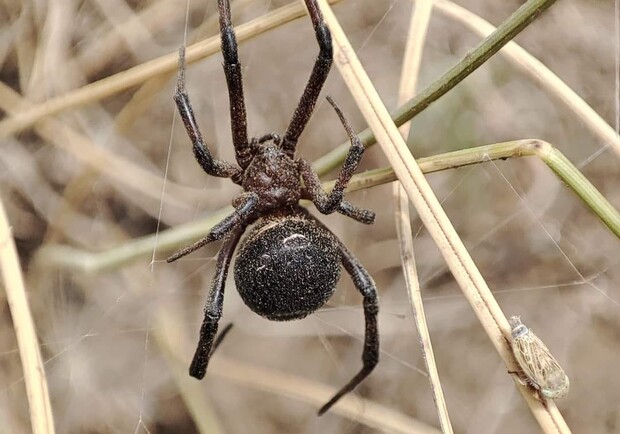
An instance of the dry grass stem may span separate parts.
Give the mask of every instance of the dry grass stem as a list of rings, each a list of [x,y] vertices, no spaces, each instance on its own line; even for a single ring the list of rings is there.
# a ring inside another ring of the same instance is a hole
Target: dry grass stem
[[[128,50],[131,55],[139,59],[144,55],[144,47],[155,47],[157,44],[152,32],[158,29],[151,29],[133,10],[124,0],[93,0],[93,4],[102,15],[104,19],[103,23],[107,24],[109,31],[106,33],[118,34],[122,40],[122,43]],[[179,4],[180,8],[178,15],[183,16],[186,9]]]
[[[258,367],[221,356],[214,358],[211,373],[263,391],[268,391],[310,403],[318,408],[337,392],[337,388],[277,371]],[[390,433],[429,434],[439,434],[438,430],[406,416],[385,406],[376,403],[370,400],[350,395],[346,395],[329,410],[351,420],[384,432]]]
[[[52,119],[48,119],[36,126],[36,130],[42,137],[120,185],[131,188],[137,193],[157,201],[156,206],[162,199],[162,194],[164,179],[107,150],[96,145],[88,138],[59,121]],[[195,191],[189,188],[178,185],[170,181],[166,181],[166,192],[163,197],[163,201],[168,205],[185,210],[190,209],[192,197],[195,197]],[[31,105],[5,84],[0,82],[0,108],[10,113],[16,113],[20,107],[27,108]],[[158,206],[146,211],[157,215]]]
[[[587,103],[572,89],[554,73],[535,57],[516,43],[511,41],[500,51],[501,55],[507,59],[516,69],[521,71],[538,84],[549,94],[560,100],[568,108],[597,136],[604,146],[610,146],[620,157],[620,135]],[[496,30],[494,26],[479,16],[460,6],[447,0],[436,0],[436,6],[437,10],[456,21],[460,22],[468,28],[482,37],[486,37]]]
[[[25,287],[15,244],[11,232],[11,228],[1,200],[0,203],[0,267],[7,299],[13,322],[14,329],[16,334],[28,400],[32,431],[36,434],[51,434],[55,432],[46,376],[39,349],[39,345]]]
[[[84,43],[75,59],[82,73],[89,78],[103,70],[117,56],[125,53],[128,46],[124,43],[128,40],[136,41],[138,29],[144,27],[150,28],[150,33],[156,33],[161,30],[176,23],[182,25],[186,12],[187,0],[161,0],[151,4],[138,12],[131,15],[123,22],[112,27],[106,23],[93,30],[92,34],[96,36]],[[203,9],[204,5],[200,2],[189,2],[190,14],[197,10]],[[143,31],[139,33],[146,36]]]
[[[0,121],[0,139],[17,133],[32,126],[36,123],[45,118],[66,110],[93,103],[131,88],[159,75],[174,72],[177,67],[178,55],[176,51],[152,60],[87,85],[75,90],[32,106],[15,114],[11,117]],[[235,27],[237,38],[239,43],[298,18],[304,16],[305,9],[301,3],[295,3],[277,9],[247,23]],[[192,63],[219,52],[220,46],[219,34],[205,40],[187,47],[186,56],[186,62]],[[330,0],[335,3],[341,0]]]
[[[510,371],[515,371],[517,365],[509,345],[510,329],[508,322],[484,280],[416,163],[390,116],[369,79],[327,2],[323,0],[318,0],[326,21],[332,32],[336,64],[367,122],[372,130],[425,226],[438,246],[452,273],[466,296],[495,347]],[[561,415],[553,403],[544,404],[537,400],[529,389],[523,385],[513,376],[515,384],[525,398],[542,429],[547,433],[570,432]],[[531,21],[523,11],[536,2],[531,0],[514,14],[524,21]]]
[[[394,182],[393,187],[395,210],[395,221],[400,249],[404,275],[425,364],[441,428],[444,434],[453,432],[438,372],[423,304],[413,247],[412,230],[410,220],[409,204],[406,193],[400,182]],[[412,98],[416,90],[422,56],[433,5],[433,0],[418,0],[412,10],[402,68],[399,89],[399,105]],[[402,135],[405,139],[409,133],[410,123],[406,123],[399,128]]]
[[[162,88],[171,78],[175,76],[176,70],[170,73],[157,76],[148,80],[141,85],[132,96],[130,100],[119,112],[115,119],[115,125],[118,131],[123,131],[128,130],[135,120],[143,116],[146,111],[152,107],[153,100],[160,92]],[[186,44],[193,44],[213,33],[217,33],[219,28],[219,17],[217,13],[213,13],[196,29],[188,36]],[[255,0],[236,0],[231,3],[231,12],[233,17],[238,14]]]

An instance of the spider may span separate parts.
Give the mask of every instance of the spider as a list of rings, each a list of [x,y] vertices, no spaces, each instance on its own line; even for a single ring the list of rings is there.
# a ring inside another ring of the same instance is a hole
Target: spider
[[[248,140],[247,124],[241,68],[238,58],[236,36],[232,26],[229,0],[218,0],[222,52],[230,104],[231,127],[237,165],[213,157],[204,142],[195,118],[185,86],[185,51],[183,46],[179,51],[178,79],[174,99],[192,145],[195,158],[206,173],[212,176],[229,178],[245,190],[232,200],[234,211],[213,227],[206,236],[168,258],[170,263],[213,241],[224,239],[216,260],[216,269],[206,304],[198,345],[189,370],[190,375],[198,379],[204,378],[211,354],[227,330],[215,339],[222,311],[225,283],[233,254],[246,228],[251,227],[238,252],[234,268],[234,278],[239,293],[247,306],[256,313],[270,320],[283,321],[303,318],[323,306],[334,292],[343,265],[362,295],[365,320],[365,336],[361,370],[318,411],[321,416],[343,396],[351,391],[369,375],[378,362],[379,340],[377,327],[378,297],[375,282],[356,258],[336,236],[298,203],[301,198],[309,198],[322,214],[337,212],[366,224],[374,223],[375,214],[343,200],[343,193],[364,152],[364,148],[336,103],[327,97],[340,119],[349,137],[351,145],[335,186],[329,194],[323,191],[318,176],[307,160],[295,157],[296,144],[312,113],[331,66],[333,54],[331,36],[315,0],[305,0],[320,50],[307,84],[284,136],[272,133]]]

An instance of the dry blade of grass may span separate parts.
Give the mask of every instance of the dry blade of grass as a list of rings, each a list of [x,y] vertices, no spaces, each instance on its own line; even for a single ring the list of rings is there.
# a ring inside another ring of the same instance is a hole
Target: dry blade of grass
[[[121,36],[123,43],[128,49],[131,54],[139,58],[145,51],[144,47],[153,47],[157,45],[151,29],[147,27],[130,6],[123,0],[93,0],[92,3],[102,15],[104,19],[102,23],[107,23],[113,31],[110,33],[115,33]],[[131,22],[131,26],[123,25],[128,22]]]
[[[36,130],[42,137],[86,164],[123,186],[131,188],[137,193],[155,200],[155,205],[146,211],[153,215],[157,215],[159,211],[159,203],[162,197],[164,179],[121,157],[92,143],[90,139],[57,120],[47,119],[36,126]],[[166,192],[163,196],[163,201],[177,209],[186,210],[191,208],[192,198],[195,192],[189,188],[178,185],[170,181],[166,181]],[[0,81],[0,108],[9,112],[16,112],[21,107],[26,107],[30,105],[14,91]]]
[[[2,203],[0,200],[0,265],[7,299],[11,313],[22,365],[29,406],[32,430],[37,434],[53,434],[55,431],[45,371],[42,361],[37,337],[20,266],[16,248],[11,232],[10,226]]]
[[[516,371],[517,365],[509,345],[510,329],[508,322],[487,285],[420,170],[352,48],[345,34],[327,2],[323,0],[318,0],[319,4],[333,37],[335,62],[339,70],[363,114],[424,224],[438,246],[451,271],[474,310],[497,351],[507,365],[509,371]],[[513,374],[514,383],[521,393],[543,430],[548,433],[563,433],[570,432],[564,420],[552,401],[544,404],[535,398],[534,393]],[[530,0],[515,12],[506,22],[515,25],[515,29],[525,28],[518,23],[529,23],[554,1]],[[485,54],[480,59],[489,59],[490,55]]]
[[[0,139],[17,133],[32,126],[43,119],[63,111],[100,100],[131,88],[159,75],[173,72],[177,69],[178,54],[174,52],[152,60],[87,85],[68,93],[58,96],[19,112],[8,118],[0,121]],[[235,28],[237,39],[239,43],[298,18],[304,16],[305,9],[301,3],[296,2],[273,11]],[[186,52],[186,62],[191,63],[217,53],[220,49],[220,39],[218,35],[188,46]],[[334,3],[342,0],[329,0]]]
[[[175,75],[176,71],[167,74],[163,74],[148,80],[142,84],[138,90],[133,94],[130,100],[119,112],[115,119],[115,125],[118,131],[126,131],[132,123],[143,115],[143,113],[152,107],[153,100],[159,93],[164,84]],[[188,36],[186,44],[193,44],[204,38],[211,33],[217,33],[219,26],[219,15],[215,12]],[[234,17],[256,0],[234,0],[231,4],[231,12]]]
[[[172,26],[185,20],[187,0],[162,0],[152,3],[132,15],[125,21],[111,28],[108,24],[101,24],[91,32],[92,37],[81,46],[74,60],[79,66],[79,70],[87,77],[92,77],[108,66],[111,61],[121,54],[125,54],[128,47],[124,42],[129,39],[137,42],[138,33],[144,35],[144,33],[136,30],[140,26],[145,26],[153,33],[157,33],[167,27]],[[200,2],[189,2],[189,14],[204,8],[204,4]]]
[[[571,88],[545,65],[515,42],[511,41],[500,51],[501,55],[507,59],[514,68],[523,72],[532,80],[541,86],[543,90],[559,100],[576,115],[577,119],[584,122],[589,129],[603,142],[604,146],[611,146],[620,157],[620,135],[588,104]],[[486,37],[496,30],[494,26],[474,13],[448,0],[437,0],[435,4],[438,11],[454,20],[463,24],[469,29],[482,37]]]
[[[393,191],[395,210],[395,222],[401,255],[403,271],[424,360],[441,428],[444,434],[453,433],[446,403],[438,372],[425,313],[418,276],[413,246],[412,231],[410,220],[409,204],[406,193],[400,182],[394,182]],[[399,105],[413,97],[416,91],[423,50],[433,7],[433,0],[418,0],[412,10],[405,50],[399,88]],[[409,135],[410,123],[406,123],[399,128],[404,139]]]

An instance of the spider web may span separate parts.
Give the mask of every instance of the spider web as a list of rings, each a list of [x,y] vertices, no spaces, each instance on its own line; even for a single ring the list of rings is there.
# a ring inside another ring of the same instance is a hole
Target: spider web
[[[576,389],[587,392],[571,396],[564,409],[580,408],[574,431],[582,424],[599,433],[614,426],[613,392],[619,384],[607,374],[619,360],[610,353],[618,327],[618,242],[539,161],[522,159],[474,166],[428,176],[430,181],[506,314],[519,314],[543,338],[566,368]],[[144,263],[96,276],[70,277],[58,272],[49,291],[60,298],[37,324],[44,332],[42,347],[58,426],[66,432],[192,432],[182,382],[174,373],[186,371],[195,345],[205,296],[212,274],[217,244],[171,265],[161,263],[167,252],[155,248],[147,268]],[[345,274],[327,307],[301,322],[271,323],[255,316],[241,302],[229,278],[222,326],[232,321],[236,326],[214,357],[213,369],[201,383],[188,378],[202,393],[226,433],[254,427],[257,432],[354,432],[358,425],[335,418],[310,419],[315,407],[251,387],[249,381],[226,378],[218,358],[339,387],[361,366],[363,326],[360,298]],[[542,137],[557,145],[617,205],[614,180],[616,156],[609,144],[599,143],[567,111],[500,60],[494,60],[414,120],[414,155],[426,155],[508,139]],[[430,238],[414,214],[416,256],[429,324],[454,425],[468,432],[493,432],[524,414],[501,366]],[[349,195],[351,202],[377,211],[379,218],[374,228],[351,223],[341,216],[321,217],[346,243],[376,279],[381,295],[381,364],[356,393],[434,425],[435,418],[402,276],[386,186]],[[317,47],[298,45],[301,40],[315,40],[307,22],[301,20],[241,45],[250,134],[284,129],[306,79]],[[389,107],[395,99],[395,86],[409,1],[397,0],[371,11],[365,0],[350,0],[334,8]],[[156,235],[169,226],[168,182],[189,183],[198,193],[183,221],[197,220],[230,201],[236,191],[223,181],[207,178],[195,167],[182,126],[174,116],[163,128],[170,136],[163,169],[164,187],[154,218]],[[232,159],[227,102],[219,60],[207,60],[188,68],[188,85],[199,123],[213,151],[222,158]],[[454,63],[479,39],[434,13],[422,74],[422,87]],[[543,51],[538,54],[581,94],[582,86],[597,85],[597,91],[615,88],[613,116],[616,131],[620,131],[620,3],[615,0],[615,41],[603,47],[614,50],[614,84],[604,87],[577,73],[577,68]],[[321,101],[299,145],[299,153],[313,160],[346,139],[331,109]],[[339,101],[357,131],[366,127],[334,67],[325,90]],[[158,338],[173,329],[163,327],[160,315],[165,308],[175,312],[173,339],[187,345],[181,353],[167,355]],[[11,420],[6,413],[24,381],[16,374],[1,386],[0,420]],[[500,22],[516,5],[493,6],[471,1],[467,6]],[[6,155],[1,157],[0,179],[19,186],[18,173]],[[15,345],[0,347],[0,359],[12,363],[19,359]],[[365,155],[365,168],[386,165],[377,149]],[[72,291],[56,288],[88,287],[80,312]],[[272,61],[261,47],[274,47],[283,39],[287,44]],[[246,17],[281,5],[262,2],[242,16]],[[583,92],[587,100],[603,108],[611,102]],[[190,2],[185,5],[185,42],[190,22]],[[568,36],[555,27],[558,51]],[[572,18],[558,3],[550,12]],[[537,21],[531,28],[540,37],[547,34]],[[536,39],[523,37],[523,46],[536,47]],[[174,108],[167,95],[164,102],[172,113]],[[585,40],[596,30],[584,28]],[[7,432],[21,432],[17,422]],[[527,431],[526,425],[515,424],[515,430]],[[205,15],[215,10],[211,1]]]

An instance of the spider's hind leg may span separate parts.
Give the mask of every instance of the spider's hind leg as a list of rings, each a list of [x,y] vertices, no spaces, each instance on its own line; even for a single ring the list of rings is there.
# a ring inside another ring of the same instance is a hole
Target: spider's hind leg
[[[368,376],[377,364],[379,359],[379,337],[377,323],[378,309],[379,311],[377,288],[372,278],[367,271],[341,241],[339,241],[342,258],[342,262],[345,269],[351,277],[355,286],[363,296],[363,305],[365,320],[365,330],[364,347],[362,356],[363,366],[361,370],[335,395],[318,411],[318,416],[322,415],[334,405],[341,397],[350,392]]]

